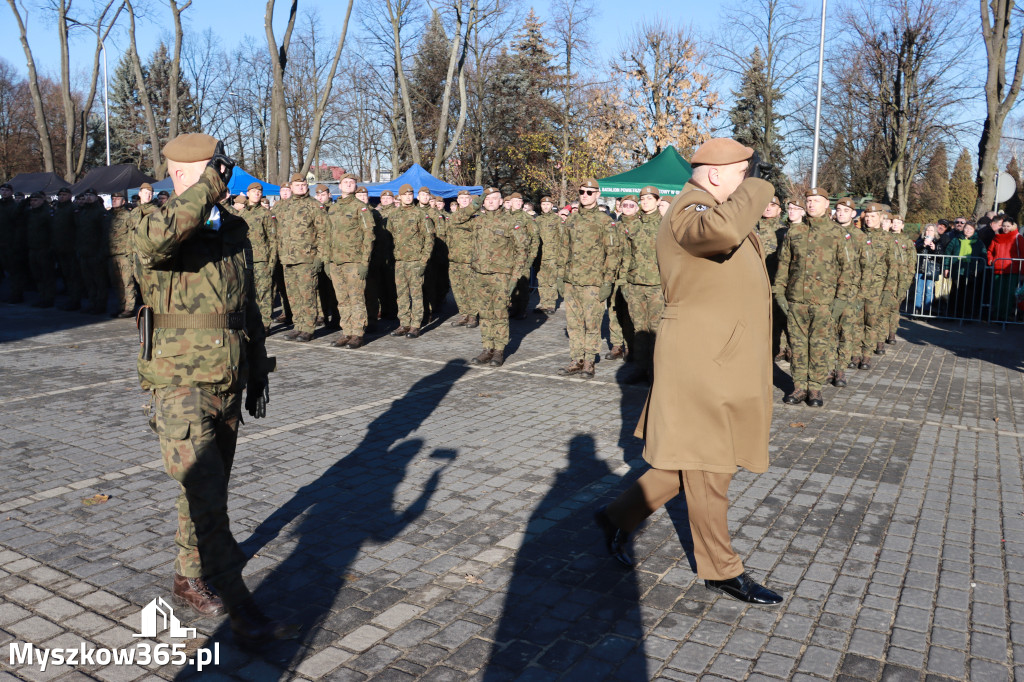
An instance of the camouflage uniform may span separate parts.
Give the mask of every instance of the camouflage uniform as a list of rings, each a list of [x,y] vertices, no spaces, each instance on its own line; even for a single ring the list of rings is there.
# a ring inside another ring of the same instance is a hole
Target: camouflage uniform
[[[862,260],[861,293],[864,308],[863,329],[861,337],[861,359],[865,361],[876,349],[878,343],[884,340],[888,326],[882,305],[886,282],[893,253],[889,241],[885,239],[883,229],[866,229],[864,245],[864,256]]]
[[[395,280],[400,327],[419,328],[424,317],[423,302],[423,280],[427,264],[433,248],[434,236],[432,224],[426,212],[416,205],[401,206],[395,209],[388,218],[386,227],[394,240]]]
[[[374,224],[370,209],[353,195],[336,200],[328,212],[327,249],[325,254],[338,302],[341,329],[348,336],[363,336],[367,324],[367,312],[365,300],[365,288],[374,237]]]
[[[10,302],[17,303],[23,300],[25,288],[28,282],[27,249],[25,238],[24,206],[13,198],[0,199],[0,258],[10,286]]]
[[[854,295],[850,283],[851,272],[835,223],[826,217],[812,218],[808,216],[805,223],[791,226],[778,251],[778,270],[773,290],[782,307],[788,308],[789,334],[793,357],[791,370],[796,391],[820,391],[836,358],[835,305],[842,306]]]
[[[620,236],[613,219],[595,206],[584,207],[570,215],[566,222],[559,254],[559,276],[565,283],[566,316],[571,358],[573,362],[590,362],[600,349],[601,326],[604,309],[600,296],[602,286],[612,287],[621,253]]]
[[[108,231],[106,226],[109,217],[101,202],[97,200],[90,204],[83,205],[75,211],[75,224],[76,230],[75,247],[78,255],[80,271],[85,285],[86,295],[90,302],[89,311],[95,313],[102,313],[106,311],[107,303],[107,278],[105,237]]]
[[[563,221],[558,213],[553,211],[539,215],[535,220],[541,245],[541,263],[537,276],[540,301],[538,307],[543,309],[552,310],[556,309],[558,299],[557,284],[559,249],[562,242]]]
[[[29,208],[25,213],[26,231],[26,239],[28,251],[29,263],[39,297],[35,305],[39,307],[50,307],[54,304],[55,294],[54,263],[53,254],[51,250],[51,207],[45,203],[36,209]]]
[[[119,305],[117,312],[134,312],[138,302],[136,290],[135,270],[132,251],[131,236],[138,214],[124,207],[110,210],[109,230],[107,242],[109,259],[108,264],[110,280],[114,285]]]
[[[626,353],[627,338],[623,328],[623,321],[632,330],[632,324],[629,318],[628,306],[625,296],[626,275],[629,264],[629,255],[627,249],[627,242],[628,228],[624,223],[638,220],[638,213],[631,216],[621,216],[617,224],[618,262],[615,268],[615,276],[614,287],[611,295],[606,303],[609,321],[609,344],[611,348],[611,352],[605,355],[606,359],[612,359],[616,357],[624,357]],[[615,348],[621,352],[621,356],[614,356]]]
[[[284,269],[285,284],[292,306],[294,327],[296,331],[311,334],[315,328],[318,307],[317,298],[318,271],[322,265],[321,256],[319,252],[326,226],[326,209],[315,199],[307,195],[293,196],[280,204],[280,208],[276,213],[280,243],[279,256]]]
[[[761,217],[756,224],[755,230],[763,246],[767,262],[767,256],[776,254],[778,246],[778,233],[781,227],[782,222],[780,217],[772,218],[767,218]],[[770,270],[769,275],[775,274]]]
[[[841,371],[848,367],[860,351],[863,326],[862,272],[864,265],[866,236],[852,224],[846,227],[837,224],[839,236],[844,245],[844,256],[847,260],[850,270],[850,286],[853,293],[842,313],[837,324],[838,341],[835,369]]]
[[[387,216],[391,214],[392,206],[371,209],[374,225],[374,237],[366,286],[366,298],[369,324],[373,325],[379,317],[395,317],[397,310],[395,288],[393,249],[393,239],[386,227]]]
[[[472,264],[477,295],[474,307],[479,311],[482,347],[486,350],[503,352],[509,341],[509,300],[519,274],[526,268],[529,240],[526,226],[516,218],[527,214],[521,212],[507,213],[500,208],[492,211],[483,210],[481,198],[475,198],[471,206],[453,215],[453,223],[470,224],[473,236],[472,250]]]
[[[475,211],[472,204],[466,207],[459,207],[450,218],[439,227],[438,236],[447,244],[451,287],[458,313],[463,316],[477,316],[476,301],[473,292],[477,289],[475,274],[472,265],[474,244],[473,224],[459,220],[458,216],[471,217]]]
[[[69,310],[75,310],[79,308],[84,291],[77,255],[74,249],[75,241],[75,205],[69,200],[64,202],[58,201],[54,204],[51,220],[51,233],[54,249],[64,284],[65,292],[69,298],[69,303],[65,308]]]
[[[446,244],[438,237],[439,231],[443,230],[446,219],[445,215],[432,206],[424,205],[420,209],[427,215],[433,238],[430,256],[424,273],[423,286],[424,312],[424,324],[439,316],[449,289],[448,252]]]
[[[901,234],[889,233],[893,243],[893,259],[896,270],[896,276],[888,313],[887,338],[893,340],[898,332],[900,319],[900,307],[904,300],[916,273],[917,255],[914,243]]]
[[[525,314],[530,296],[530,268],[537,256],[540,245],[539,231],[533,216],[520,209],[507,212],[514,224],[518,223],[526,251],[526,258],[522,268],[515,280],[514,287],[510,299],[510,316],[521,319]]]
[[[271,325],[274,295],[273,274],[278,262],[278,246],[277,223],[275,216],[260,204],[248,203],[241,213],[241,217],[248,223],[248,236],[252,247],[255,295],[265,329]]]
[[[250,598],[240,573],[247,560],[231,533],[227,513],[227,493],[241,413],[241,391],[247,386],[262,386],[272,365],[265,355],[263,326],[253,297],[252,280],[247,255],[246,223],[222,210],[220,228],[216,230],[203,228],[225,187],[220,177],[208,167],[194,186],[168,200],[164,207],[139,218],[133,240],[143,301],[155,311],[151,361],[139,354],[138,365],[141,386],[152,392],[154,409],[150,424],[159,437],[165,469],[179,484],[176,573],[189,578],[203,577],[211,584],[229,609]]]
[[[656,210],[649,214],[639,211],[627,225],[626,232],[625,294],[635,333],[634,343],[631,351],[634,363],[652,378],[653,352],[657,331],[665,305],[656,253],[656,243],[662,215]]]

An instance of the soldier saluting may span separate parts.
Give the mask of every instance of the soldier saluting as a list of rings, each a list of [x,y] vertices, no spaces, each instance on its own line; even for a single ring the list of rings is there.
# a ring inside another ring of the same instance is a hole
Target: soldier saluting
[[[160,208],[139,218],[133,237],[144,304],[140,317],[145,334],[137,365],[142,387],[152,392],[154,410],[149,424],[159,436],[165,471],[180,484],[173,598],[203,615],[218,615],[226,609],[237,641],[251,645],[291,636],[295,633],[266,617],[256,606],[240,574],[247,560],[231,533],[227,513],[227,488],[241,415],[243,388],[248,390],[245,407],[257,419],[265,414],[267,375],[274,363],[265,354],[263,324],[255,301],[246,221],[218,208],[234,165],[216,138],[193,132],[172,139],[163,149],[176,194]]]

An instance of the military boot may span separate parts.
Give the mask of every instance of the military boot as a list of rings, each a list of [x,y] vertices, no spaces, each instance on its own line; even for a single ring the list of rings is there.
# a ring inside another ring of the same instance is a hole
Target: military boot
[[[895,334],[889,334],[886,340],[885,341],[886,344],[891,345],[895,345],[896,343],[896,338]]]
[[[405,333],[406,338],[418,338],[420,335],[420,328],[415,327],[408,330],[406,334]]]
[[[567,376],[578,374],[582,371],[584,362],[583,360],[576,360],[571,362],[566,366],[558,370],[558,375]]]
[[[859,356],[852,356],[850,361],[847,366],[847,369],[857,369],[859,363],[861,359]]]
[[[467,324],[469,315],[462,315],[450,323],[450,326],[457,327],[464,326]]]
[[[291,324],[291,319],[283,312],[272,318],[272,322],[280,324]]]
[[[311,341],[313,337],[312,333],[306,332],[298,332],[291,340],[298,342],[307,342]]]
[[[874,353],[877,355],[884,355],[886,352],[883,342],[878,342],[875,349]]]
[[[352,349],[356,349],[360,348],[363,344],[363,337],[359,335],[355,335],[348,338],[348,348]]]
[[[197,613],[204,616],[216,616],[222,614],[225,609],[223,602],[210,588],[202,578],[187,578],[175,573],[172,588],[172,601],[177,605],[190,607]]]
[[[783,398],[783,402],[790,405],[795,405],[805,401],[807,397],[807,391],[800,389],[795,389],[793,392]]]
[[[847,385],[845,372],[839,369],[835,374],[835,375],[832,381],[833,385],[837,387],[846,387]]]
[[[823,403],[822,392],[819,390],[811,390],[807,392],[806,402],[809,407],[822,407]]]
[[[468,328],[475,328],[479,326],[479,316],[474,314],[467,317],[467,321],[465,325]]]
[[[871,365],[867,356],[862,356],[858,365],[858,370],[871,370]]]
[[[329,344],[330,346],[338,348],[344,347],[348,347],[349,342],[352,337],[342,334]]]
[[[593,360],[588,359],[584,361],[583,366],[580,372],[581,377],[588,379],[593,378],[595,374],[595,364]]]
[[[499,367],[503,365],[504,359],[503,350],[494,350],[491,355],[489,364],[493,367]]]
[[[469,363],[476,365],[484,365],[490,362],[491,358],[495,351],[485,348],[479,355],[471,359]]]
[[[392,332],[391,331],[391,336],[401,337],[406,335],[410,328],[406,326],[400,326]]]
[[[615,345],[603,356],[607,360],[614,360],[621,359],[625,358],[627,353],[625,347],[621,345]]]

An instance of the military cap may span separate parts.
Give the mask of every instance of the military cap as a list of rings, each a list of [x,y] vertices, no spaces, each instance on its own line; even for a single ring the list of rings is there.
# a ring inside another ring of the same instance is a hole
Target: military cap
[[[599,185],[596,179],[592,178],[587,178],[582,181],[579,186],[581,188],[586,188],[599,189]]]
[[[691,165],[726,165],[746,160],[752,156],[754,150],[730,138],[712,138],[700,146],[693,155],[690,161]]]
[[[409,193],[409,194],[413,193],[413,187],[407,183],[400,186],[398,194],[401,195]]]
[[[214,154],[219,141],[218,139],[203,133],[187,133],[179,135],[165,145],[162,151],[164,157],[171,161],[186,163],[198,162],[210,159]]]
[[[855,205],[851,197],[843,197],[836,202],[836,207],[840,206],[844,206],[855,210]]]
[[[787,201],[787,207],[791,205],[797,207],[801,209],[805,209],[805,207],[797,198],[792,198]]]
[[[158,194],[157,196],[165,196],[169,197],[170,195],[170,193],[166,190],[161,190]]]
[[[418,190],[417,189],[417,194],[424,193],[430,194],[430,189],[426,186],[420,186]]]
[[[554,203],[551,197],[549,196],[544,196],[540,199],[540,203],[548,202],[549,203]]]
[[[290,183],[301,182],[306,182],[305,176],[301,173],[296,172],[291,175],[289,181]]]
[[[357,194],[362,193],[368,194],[368,188],[362,185],[358,185],[355,190],[356,195]]]
[[[515,192],[511,194],[506,198],[510,199],[519,199],[521,200],[523,198],[521,194],[517,192]]]
[[[808,190],[806,194],[806,197],[817,196],[829,199],[829,193],[823,188],[819,187],[815,187]]]
[[[244,194],[237,194],[233,199],[233,203],[242,203],[244,204],[248,203],[248,197]]]
[[[894,217],[892,213],[888,212],[886,212],[882,214],[882,219],[885,220],[893,220]]]
[[[648,195],[652,195],[657,198],[660,198],[660,192],[658,188],[654,186],[645,186],[640,190],[639,195],[641,197]]]
[[[126,195],[124,191],[116,191],[111,194],[111,198],[116,198],[114,197],[125,199]]]
[[[470,196],[470,192],[467,190],[460,190],[457,196]]]
[[[142,183],[139,188],[140,190],[145,189],[152,191],[153,189],[152,185],[149,183]],[[66,191],[70,192],[70,190],[66,188],[62,188],[61,192],[62,191]]]
[[[381,197],[388,196],[393,197],[394,193],[390,190],[383,190],[380,195]]]
[[[258,182],[253,182],[251,183],[250,183],[246,190],[247,192],[255,189],[259,189],[262,190],[262,185]]]
[[[90,187],[91,188],[86,188],[81,194],[85,195],[88,194],[97,195],[97,193],[95,189]]]
[[[29,197],[31,199],[40,199],[45,201],[46,197],[42,191],[37,191],[32,193]]]
[[[774,204],[775,205],[780,207],[780,209],[782,205],[778,196],[773,196],[770,202],[769,201],[770,205]]]
[[[358,183],[360,179],[356,174],[352,173],[346,173],[341,176],[340,180],[344,180],[349,179],[353,180]]]
[[[500,195],[500,190],[497,188],[492,186],[485,189],[483,193],[483,196],[487,196],[494,193],[499,193]]]
[[[441,197],[437,195],[432,195],[430,196],[431,200],[436,201],[442,200],[442,197]]]
[[[868,213],[872,212],[879,213],[883,213],[884,206],[880,204],[875,202],[871,202],[864,207],[863,212]]]
[[[13,190],[13,188],[10,183],[2,183],[4,184],[0,184],[0,189],[6,189],[14,191]]]
[[[330,193],[328,192],[330,191],[327,185],[320,183],[322,184],[317,184],[315,188],[315,193],[326,192]]]
[[[631,194],[621,197],[620,202],[631,201],[635,203],[638,201],[637,197],[634,195]]]

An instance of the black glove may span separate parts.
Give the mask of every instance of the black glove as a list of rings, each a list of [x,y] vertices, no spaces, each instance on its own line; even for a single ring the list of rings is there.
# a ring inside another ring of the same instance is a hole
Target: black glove
[[[757,178],[764,178],[773,168],[772,164],[763,162],[758,152],[756,150],[749,160],[748,171],[748,177]]]
[[[235,161],[226,155],[224,144],[219,140],[212,157],[208,163],[208,167],[213,167],[226,185],[230,179],[235,165]]]
[[[269,402],[269,382],[265,379],[261,382],[250,382],[247,388],[245,404],[245,408],[248,414],[256,419],[262,418],[266,416],[266,406]]]

